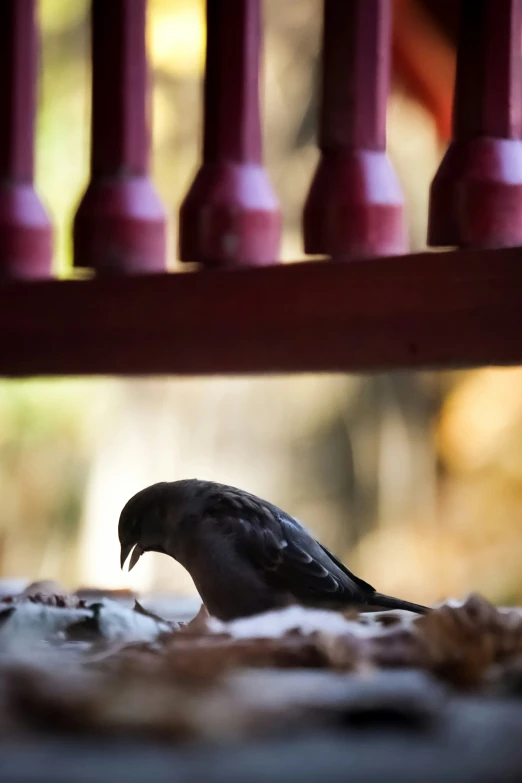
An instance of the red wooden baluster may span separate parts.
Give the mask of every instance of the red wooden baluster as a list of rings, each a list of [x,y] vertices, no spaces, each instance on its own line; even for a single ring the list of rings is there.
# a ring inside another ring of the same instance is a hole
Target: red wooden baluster
[[[36,26],[36,0],[1,0],[0,5],[0,264],[0,279],[47,277],[51,275],[52,261],[52,229],[49,219],[33,186],[34,170],[34,145],[36,104],[38,36]]]
[[[386,155],[386,108],[389,89],[391,36],[391,0],[324,0],[321,106],[319,144],[322,154],[304,209],[303,221],[305,252],[312,254],[325,254],[347,260],[402,253],[406,248],[406,236],[403,215],[403,201],[400,187],[393,169]]]
[[[92,267],[99,273],[149,273],[166,271],[166,224],[164,210],[149,176],[148,72],[145,35],[146,19],[146,0],[91,0],[92,50],[92,104],[91,181],[77,211],[74,223],[74,264],[80,267]]]
[[[522,245],[522,0],[462,0],[453,115],[453,138],[431,186],[428,240],[431,245],[471,247]]]
[[[203,163],[181,207],[179,226],[179,250],[181,260],[222,267],[267,265],[278,261],[280,251],[281,217],[277,201],[262,163],[262,147],[259,102],[259,65],[262,34],[261,25],[260,0],[207,0],[207,42],[204,96],[204,124]]]

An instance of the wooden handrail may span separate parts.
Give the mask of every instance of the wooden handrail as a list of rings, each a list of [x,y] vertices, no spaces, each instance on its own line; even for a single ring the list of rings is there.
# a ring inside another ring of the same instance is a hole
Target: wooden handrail
[[[498,250],[427,253],[353,263],[313,262],[244,270],[94,279],[90,281],[51,281],[0,285],[0,376],[110,375],[368,371],[396,369],[522,364],[522,248]]]

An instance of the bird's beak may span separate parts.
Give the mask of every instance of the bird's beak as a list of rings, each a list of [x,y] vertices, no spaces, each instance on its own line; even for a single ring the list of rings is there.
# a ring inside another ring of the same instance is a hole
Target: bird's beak
[[[120,555],[121,568],[123,569],[125,563],[131,551],[132,551],[132,555],[129,564],[128,572],[129,570],[129,573],[136,564],[143,553],[143,551],[139,544],[129,544],[121,547],[121,557]]]

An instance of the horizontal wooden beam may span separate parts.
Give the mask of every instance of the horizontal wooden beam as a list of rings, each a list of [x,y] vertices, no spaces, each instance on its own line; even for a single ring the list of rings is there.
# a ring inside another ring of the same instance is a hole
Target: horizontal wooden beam
[[[76,281],[15,282],[0,284],[0,376],[28,376],[274,373],[356,371],[522,364],[522,248],[514,249],[428,253],[346,264],[324,261],[236,271],[199,272]]]

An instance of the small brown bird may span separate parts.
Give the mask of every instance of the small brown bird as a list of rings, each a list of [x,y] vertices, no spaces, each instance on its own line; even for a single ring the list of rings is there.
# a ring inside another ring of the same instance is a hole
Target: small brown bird
[[[118,531],[121,548],[121,568],[133,549],[129,567],[130,571],[145,551],[155,551],[170,555],[188,570],[209,613],[222,620],[229,620],[298,603],[305,606],[338,609],[352,606],[369,609],[402,609],[422,614],[430,611],[426,607],[377,593],[372,586],[355,576],[330,552],[310,535],[299,522],[274,505],[240,489],[207,481],[192,479],[155,484],[139,492],[130,499],[121,512]]]

